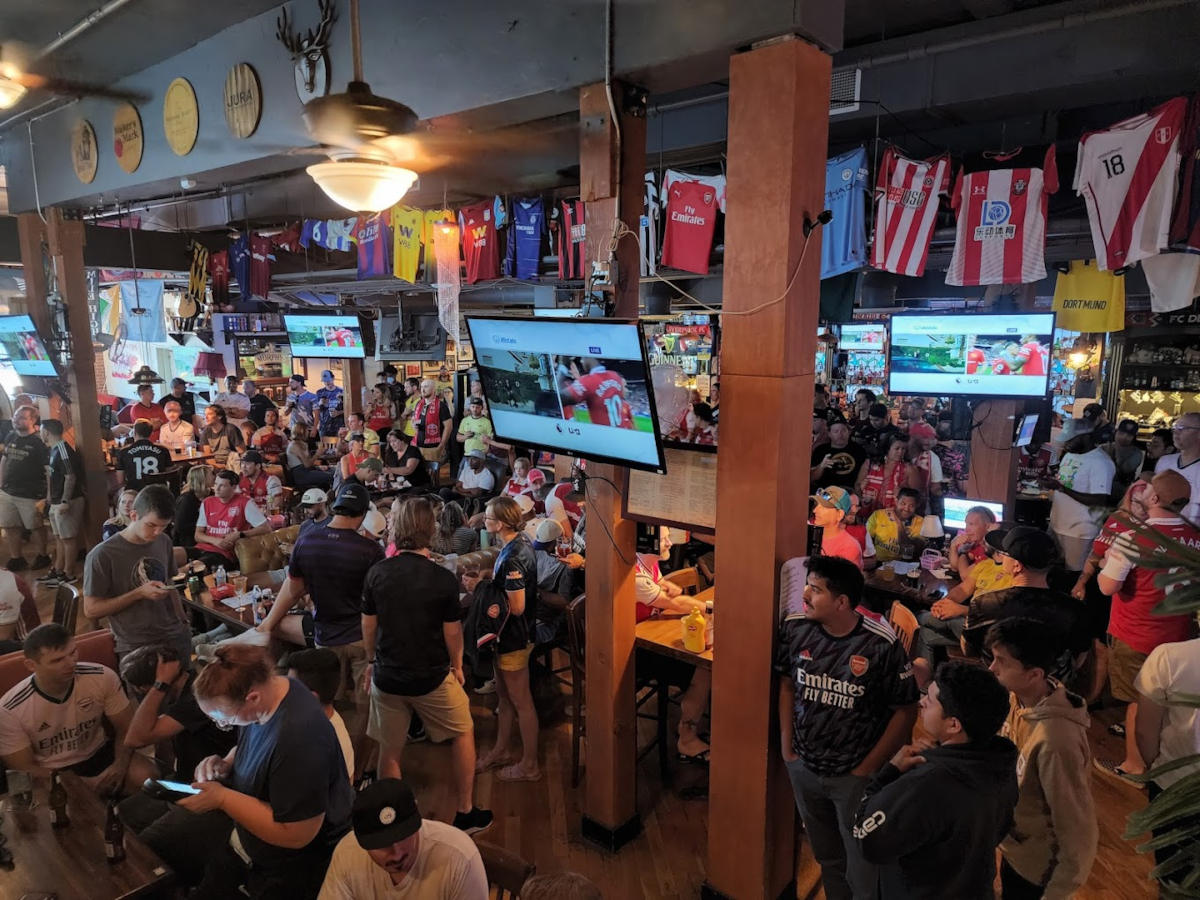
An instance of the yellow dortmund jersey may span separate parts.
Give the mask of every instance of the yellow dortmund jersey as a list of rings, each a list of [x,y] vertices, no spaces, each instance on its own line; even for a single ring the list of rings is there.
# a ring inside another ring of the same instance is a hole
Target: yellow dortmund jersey
[[[457,225],[457,220],[453,212],[448,209],[436,209],[434,210],[426,210],[423,215],[423,225],[421,239],[425,249],[425,267],[426,277],[432,277],[436,270],[436,261],[434,255],[434,226],[441,222],[448,222]]]
[[[398,205],[391,209],[391,225],[393,232],[393,268],[395,277],[408,282],[415,282],[419,265],[424,221],[422,211],[408,206]]]
[[[1072,261],[1068,272],[1058,274],[1052,307],[1058,314],[1055,326],[1063,329],[1088,333],[1120,331],[1124,329],[1125,309],[1125,286],[1124,277],[1115,276],[1111,271],[1101,271],[1094,261]]]

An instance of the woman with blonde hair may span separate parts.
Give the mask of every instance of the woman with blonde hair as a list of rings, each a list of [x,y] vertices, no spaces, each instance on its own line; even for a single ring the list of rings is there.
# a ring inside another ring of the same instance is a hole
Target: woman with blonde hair
[[[135,488],[125,487],[118,495],[116,507],[116,514],[105,521],[102,525],[102,540],[106,540],[113,535],[119,532],[132,523],[133,504],[138,492]]]
[[[497,733],[494,747],[478,761],[476,768],[480,772],[499,766],[498,778],[505,781],[535,781],[541,778],[538,756],[539,725],[530,687],[529,659],[532,651],[537,599],[537,570],[534,548],[523,531],[524,521],[521,509],[512,498],[496,497],[488,502],[485,513],[485,528],[500,548],[491,575],[493,582],[504,587],[509,614],[497,640],[496,685],[499,704]],[[522,756],[516,761],[508,754],[514,725],[518,726],[522,744]],[[473,591],[481,578],[464,576],[464,586]]]
[[[195,547],[195,530],[202,502],[211,495],[216,470],[206,465],[197,465],[190,468],[187,474],[183,490],[177,502],[174,523],[174,546],[191,549]]]

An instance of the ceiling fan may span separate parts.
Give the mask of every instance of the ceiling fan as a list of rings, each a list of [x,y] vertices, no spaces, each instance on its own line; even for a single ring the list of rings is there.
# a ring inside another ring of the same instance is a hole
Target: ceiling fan
[[[146,102],[149,98],[145,95],[95,84],[39,74],[29,70],[42,58],[42,54],[32,53],[15,41],[0,45],[0,109],[6,109],[16,105],[29,91],[45,91],[65,97],[78,97],[93,96],[139,103]]]

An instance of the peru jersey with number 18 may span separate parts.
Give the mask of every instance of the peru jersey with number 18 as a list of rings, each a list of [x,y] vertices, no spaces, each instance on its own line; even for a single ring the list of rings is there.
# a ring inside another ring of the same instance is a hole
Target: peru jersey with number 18
[[[1168,246],[1179,162],[1179,139],[1186,109],[1185,98],[1175,98],[1144,114],[1120,122],[1108,129],[1085,134],[1080,141],[1074,183],[1075,190],[1084,197],[1099,267],[1105,270],[1117,269],[1157,254]]]

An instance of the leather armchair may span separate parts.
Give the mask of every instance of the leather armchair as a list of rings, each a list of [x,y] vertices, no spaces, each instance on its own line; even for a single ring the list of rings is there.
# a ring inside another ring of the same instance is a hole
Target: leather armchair
[[[281,543],[294,544],[299,533],[299,524],[268,533],[241,539],[236,543],[235,548],[241,574],[245,575],[283,568],[286,562]]]

